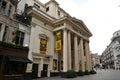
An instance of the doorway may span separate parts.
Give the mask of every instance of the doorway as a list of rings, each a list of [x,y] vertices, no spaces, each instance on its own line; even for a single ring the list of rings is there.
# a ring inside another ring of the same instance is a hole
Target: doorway
[[[48,68],[48,64],[43,64],[43,72],[42,70],[41,74],[42,72],[41,77],[47,77]]]
[[[38,76],[38,64],[35,64],[34,62],[32,69],[32,78],[37,78]]]

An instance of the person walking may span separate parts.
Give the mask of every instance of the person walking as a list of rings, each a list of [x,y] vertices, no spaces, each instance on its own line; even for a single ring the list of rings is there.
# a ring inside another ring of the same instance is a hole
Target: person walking
[[[101,62],[100,65],[100,70],[102,70],[103,66]]]

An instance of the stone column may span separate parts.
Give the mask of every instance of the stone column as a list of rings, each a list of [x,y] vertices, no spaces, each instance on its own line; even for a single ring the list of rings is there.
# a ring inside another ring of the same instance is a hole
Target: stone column
[[[69,60],[68,65],[68,69],[71,70],[71,34],[69,30],[68,35],[68,62]]]
[[[89,49],[89,42],[87,41],[85,41],[85,45],[86,55],[86,67],[88,71],[90,71],[90,67],[89,60],[89,52],[90,54]]]
[[[53,58],[50,58],[50,61],[48,69],[48,76],[49,78],[52,70],[52,68]]]
[[[29,50],[28,57],[30,60],[34,62],[33,59],[33,55],[32,51],[34,47],[33,45],[34,43],[34,38],[33,38],[35,31],[35,29],[32,25],[31,30],[32,35],[31,33],[30,37]],[[26,72],[32,73],[32,65],[34,64],[27,64],[27,67]]]
[[[78,56],[79,66],[79,70],[81,70],[81,54],[80,47],[81,49],[80,40],[79,38],[78,50]]]
[[[43,69],[43,59],[45,58],[41,58],[39,63],[38,70],[38,77],[41,77],[41,72]]]
[[[81,65],[81,69],[84,73],[85,69],[85,65],[84,62],[85,62],[84,58],[84,54],[83,43],[83,39],[81,37],[80,42],[80,53]]]
[[[68,45],[67,47],[67,30],[65,28],[63,31],[63,72],[67,72],[68,68],[67,70],[67,53],[68,55],[67,49]]]
[[[78,55],[78,39],[76,34],[74,37],[74,50],[75,62],[73,63],[75,63],[74,67],[76,72],[80,71],[79,70],[79,66]]]

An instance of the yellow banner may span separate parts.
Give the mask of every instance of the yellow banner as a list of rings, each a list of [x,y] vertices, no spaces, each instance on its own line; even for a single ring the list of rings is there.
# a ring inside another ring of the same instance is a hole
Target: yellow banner
[[[61,44],[61,40],[57,40],[59,41],[56,41],[56,50],[61,50],[62,46]]]
[[[40,41],[40,54],[46,54],[47,42],[47,40],[41,38]]]
[[[56,32],[56,49],[57,51],[62,49],[62,42],[61,38],[62,40],[61,35],[61,31],[57,31],[59,32]]]

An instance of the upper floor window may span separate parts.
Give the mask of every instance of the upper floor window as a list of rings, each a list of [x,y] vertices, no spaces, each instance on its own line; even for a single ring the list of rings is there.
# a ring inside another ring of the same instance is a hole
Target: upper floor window
[[[16,36],[15,44],[23,46],[21,45],[23,45],[25,33],[21,31],[17,31]]]
[[[48,38],[47,35],[43,34],[39,34],[40,40],[40,54],[45,55],[46,55],[47,49]]]
[[[49,11],[49,7],[47,7],[46,10],[47,13]]]
[[[1,13],[3,13],[4,15],[6,7],[6,3],[7,2],[3,1],[1,7]]]
[[[11,14],[12,6],[10,4],[8,12],[8,16],[12,15]]]
[[[60,11],[58,11],[58,16],[60,16]]]
[[[8,26],[5,26],[3,37],[3,41],[7,40],[6,39],[6,36],[8,28]]]
[[[118,41],[119,43],[120,45],[120,40]]]
[[[47,40],[42,38],[40,38],[40,54],[46,55],[44,54],[46,54],[47,46]]]
[[[1,28],[2,24],[0,22],[0,30],[1,32]]]
[[[36,8],[40,8],[40,6],[38,4],[34,3],[34,5]]]
[[[117,36],[119,36],[119,33],[117,33]]]

